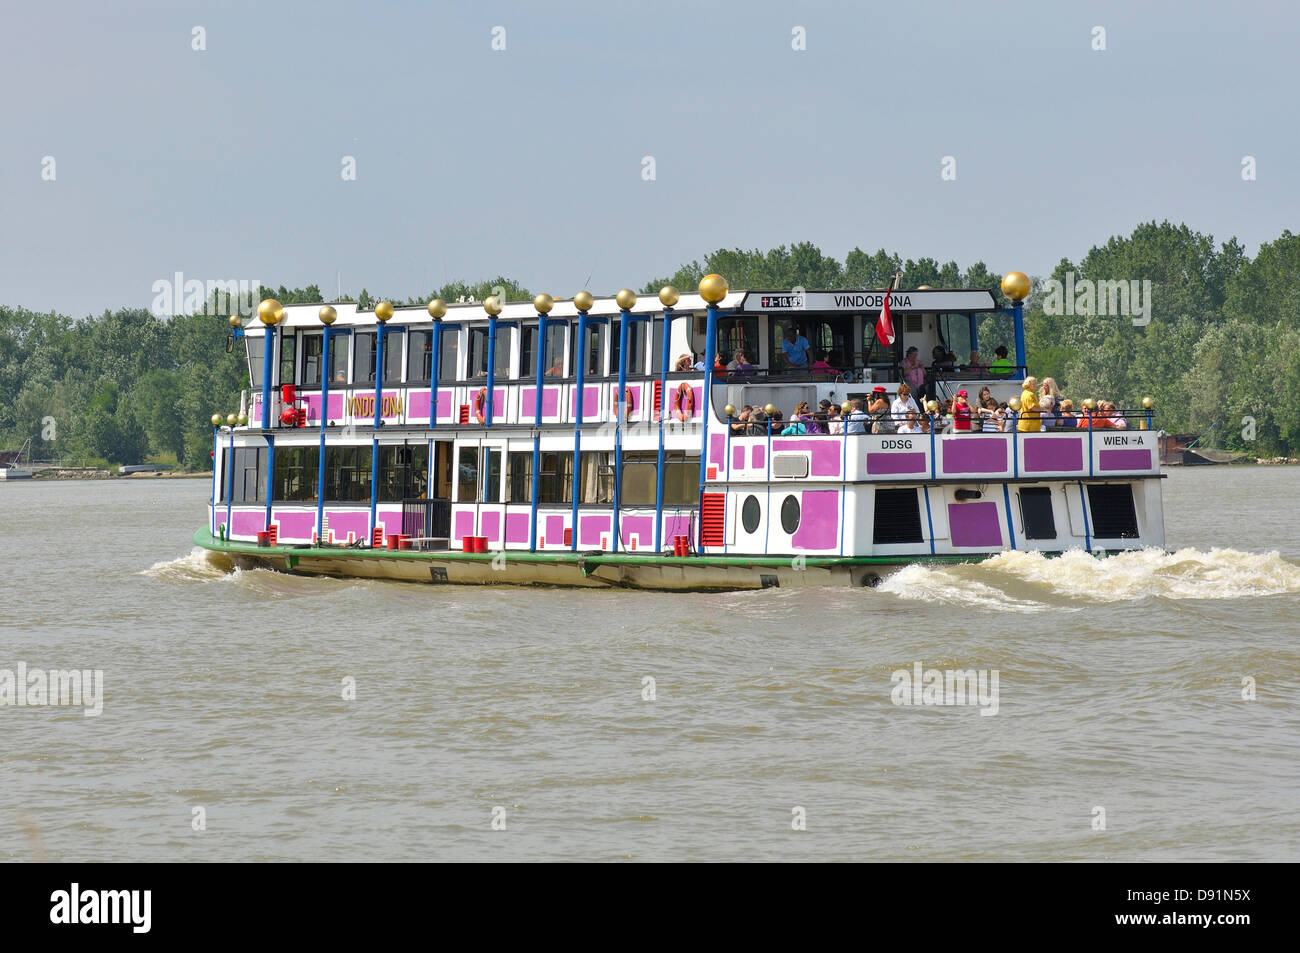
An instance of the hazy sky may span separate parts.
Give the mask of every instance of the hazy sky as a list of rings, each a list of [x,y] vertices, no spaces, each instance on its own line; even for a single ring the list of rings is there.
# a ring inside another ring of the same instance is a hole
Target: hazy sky
[[[10,3],[0,19],[0,69],[5,107],[0,132],[0,303],[81,315],[122,306],[148,307],[159,278],[240,279],[337,289],[403,297],[425,293],[446,280],[512,276],[532,289],[566,297],[585,285],[598,294],[644,283],[718,247],[764,248],[808,239],[839,259],[855,246],[1040,274],[1146,219],[1181,221],[1222,241],[1235,234],[1250,251],[1300,223],[1300,132],[1296,120],[1300,6],[1287,3],[976,3],[956,0],[880,4],[758,0],[747,2],[444,3],[390,2],[152,2]],[[1257,180],[1242,181],[1242,157],[1255,156]],[[956,180],[941,178],[944,156],[955,157]],[[356,180],[344,180],[344,156],[355,157]],[[1105,28],[1105,51],[1093,50],[1096,26]],[[194,51],[194,27],[203,27],[206,50]],[[645,156],[654,157],[654,180],[644,180]],[[802,27],[807,49],[791,48]]]

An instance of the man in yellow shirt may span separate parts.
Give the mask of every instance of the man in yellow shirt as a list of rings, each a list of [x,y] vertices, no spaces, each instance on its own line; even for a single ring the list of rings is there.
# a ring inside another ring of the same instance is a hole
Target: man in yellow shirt
[[[1026,378],[1023,383],[1023,389],[1020,399],[1020,409],[1018,417],[1017,430],[1021,432],[1041,432],[1041,423],[1037,392],[1038,382],[1036,378],[1031,376]]]

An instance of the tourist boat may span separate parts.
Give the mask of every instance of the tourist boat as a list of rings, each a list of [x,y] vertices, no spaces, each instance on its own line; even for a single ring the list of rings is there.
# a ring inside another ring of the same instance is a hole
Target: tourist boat
[[[1010,550],[1112,552],[1164,544],[1159,449],[1148,399],[1123,431],[1082,426],[1036,433],[796,434],[733,424],[743,405],[793,410],[800,401],[846,403],[883,385],[892,399],[908,349],[975,352],[980,321],[991,315],[1015,342],[1015,365],[937,365],[927,373],[932,398],[987,386],[999,400],[1019,395],[1025,364],[1022,305],[1030,282],[1014,271],[1001,284],[1010,306],[1000,308],[991,290],[915,288],[884,291],[735,291],[716,275],[706,276],[696,293],[660,292],[511,303],[498,300],[409,308],[261,303],[256,318],[230,321],[247,348],[253,397],[237,414],[214,415],[214,473],[207,525],[195,534],[195,543],[247,565],[300,573],[444,583],[525,584],[689,590],[875,584],[888,567],[921,561],[972,561]],[[825,357],[819,369],[791,365],[780,344],[791,327]],[[677,368],[680,355],[701,355],[708,371]],[[750,368],[721,369],[744,351]],[[895,338],[887,346],[882,312],[886,310]]]

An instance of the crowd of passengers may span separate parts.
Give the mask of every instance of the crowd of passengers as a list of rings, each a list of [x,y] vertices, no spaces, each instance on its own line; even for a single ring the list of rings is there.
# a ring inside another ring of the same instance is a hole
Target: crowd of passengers
[[[884,385],[876,385],[869,397],[853,399],[842,405],[823,399],[816,410],[800,401],[788,418],[778,408],[769,417],[763,408],[746,406],[739,409],[730,424],[733,435],[751,435],[890,434],[1048,432],[1078,429],[1129,429],[1128,420],[1112,401],[1102,400],[1091,410],[1063,397],[1053,378],[1044,378],[1041,383],[1033,376],[1024,379],[1020,397],[998,403],[986,385],[973,400],[963,388],[952,399],[924,401],[924,410],[918,404],[908,383],[899,383],[892,401]]]

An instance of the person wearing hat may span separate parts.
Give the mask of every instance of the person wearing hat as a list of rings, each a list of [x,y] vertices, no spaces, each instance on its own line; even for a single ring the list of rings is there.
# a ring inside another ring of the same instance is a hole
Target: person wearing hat
[[[886,388],[881,385],[875,385],[868,400],[866,411],[873,419],[872,433],[893,433],[895,429],[894,423],[889,413],[889,405]]]
[[[963,389],[958,391],[952,406],[953,428],[954,433],[972,433],[971,423],[972,411],[968,399],[967,391]]]

